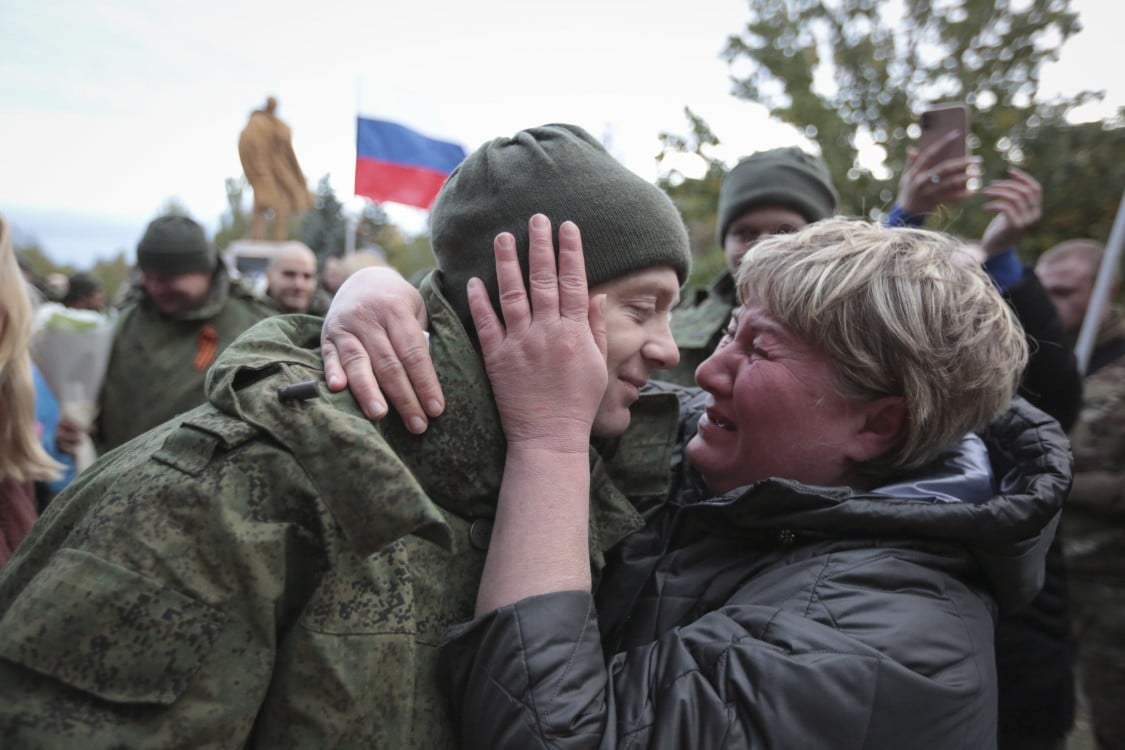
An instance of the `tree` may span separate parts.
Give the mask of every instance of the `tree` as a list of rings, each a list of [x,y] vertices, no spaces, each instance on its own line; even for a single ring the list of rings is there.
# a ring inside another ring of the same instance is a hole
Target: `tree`
[[[1050,161],[1034,162],[1028,157],[1045,145],[1036,139],[1066,134],[1065,114],[1073,107],[1101,95],[1089,91],[1047,102],[1038,96],[1041,65],[1056,59],[1062,42],[1081,29],[1077,14],[1070,10],[1070,0],[831,0],[749,0],[750,18],[742,32],[728,38],[723,54],[730,65],[734,96],[763,103],[775,117],[790,124],[818,144],[840,193],[842,213],[879,218],[891,205],[918,114],[933,102],[965,101],[974,109],[971,143],[983,160],[983,179],[1004,176],[1009,164],[1026,163],[1044,185],[1047,202],[1071,192],[1074,176],[1062,170],[1043,171]],[[937,219],[940,228],[977,237],[990,218],[977,201]],[[1121,141],[1113,129],[1085,130],[1071,144],[1099,152]],[[1114,173],[1093,189],[1112,193],[1110,201],[1119,201],[1125,162],[1115,150]],[[693,134],[705,131],[692,121]],[[706,147],[704,139],[688,147]]]
[[[330,175],[325,174],[318,183],[313,210],[301,215],[299,228],[295,236],[313,250],[320,260],[329,255],[340,255],[344,253],[347,224],[343,211],[343,205],[339,200],[330,182]]]
[[[177,196],[171,196],[165,200],[157,216],[173,215],[191,218],[191,213],[181,199]]]
[[[436,267],[436,261],[431,248],[430,238],[427,234],[405,237],[396,229],[396,235],[383,243],[388,258],[388,262],[405,277],[415,283],[419,282],[426,272]]]
[[[243,205],[243,197],[247,184],[244,177],[232,178],[227,177],[225,181],[225,185],[228,210],[220,219],[220,226],[214,237],[214,243],[217,249],[221,253],[227,249],[232,242],[247,236],[248,221]]]
[[[661,149],[656,161],[663,170],[656,183],[669,195],[680,211],[688,231],[694,262],[688,286],[705,286],[725,269],[725,259],[721,253],[709,252],[715,246],[716,211],[721,183],[728,167],[710,152],[720,142],[705,121],[689,109],[684,109],[691,131],[687,136],[664,132],[660,133]],[[677,155],[688,154],[703,162],[705,169],[703,177],[689,178],[676,166],[668,166]]]
[[[42,279],[52,273],[58,272],[69,273],[58,266],[50,258],[37,240],[31,239],[27,240],[17,240],[13,242],[13,252],[24,260],[33,275],[38,279]]]
[[[386,240],[398,233],[398,228],[389,222],[385,211],[380,204],[367,201],[362,209],[357,222],[355,243],[356,247],[385,244]]]
[[[121,298],[129,281],[130,267],[124,251],[119,251],[113,259],[103,260],[99,259],[90,271],[101,283],[108,303],[112,304]]]
[[[1049,182],[1045,186],[1043,219],[1020,249],[1030,260],[1064,239],[1082,236],[1107,241],[1125,186],[1125,110],[1112,120],[1072,125],[1058,120],[1032,121],[1018,152],[1012,154],[1013,160],[1022,159],[1021,167]]]

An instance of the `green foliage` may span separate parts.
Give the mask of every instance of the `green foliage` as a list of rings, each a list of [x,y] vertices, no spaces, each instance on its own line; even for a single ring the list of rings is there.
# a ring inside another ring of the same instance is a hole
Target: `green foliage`
[[[60,273],[69,276],[80,270],[71,264],[57,264],[47,254],[36,240],[25,242],[16,242],[13,246],[15,253],[26,261],[34,277],[41,280],[54,273]],[[110,260],[98,260],[89,271],[101,283],[106,295],[107,302],[111,303],[128,282],[130,267],[123,251]]]
[[[89,272],[101,282],[108,304],[112,304],[124,294],[128,286],[131,267],[127,260],[124,252],[120,251],[113,259],[103,260],[98,260]]]
[[[325,175],[319,180],[313,210],[302,215],[296,237],[310,247],[320,259],[330,255],[340,256],[344,253],[347,224],[343,211],[343,205],[339,200],[330,182],[330,175]]]
[[[56,265],[48,256],[37,240],[32,240],[24,242],[13,241],[13,249],[16,255],[20,257],[26,262],[32,273],[37,279],[44,279],[48,274],[56,272],[71,273],[66,268]]]
[[[214,245],[220,254],[226,250],[233,241],[247,237],[249,220],[243,205],[243,196],[247,187],[247,183],[244,177],[232,178],[228,177],[225,181],[226,196],[228,207],[227,212],[220,219],[220,226],[213,239]]]
[[[1031,121],[1021,147],[1022,167],[1045,182],[1042,219],[1020,246],[1021,257],[1032,263],[1043,251],[1067,238],[1089,237],[1103,242],[1107,240],[1125,188],[1125,110],[1110,121],[1072,125],[1058,121]]]
[[[425,273],[436,267],[436,262],[431,249],[430,238],[426,233],[410,237],[403,237],[400,233],[396,240],[384,242],[383,246],[387,253],[388,262],[406,278],[417,283]]]
[[[919,113],[935,103],[964,100],[972,109],[973,152],[982,157],[983,180],[1002,178],[1013,163],[1032,173],[1044,186],[1045,221],[1023,248],[1031,259],[1058,237],[1085,235],[1105,240],[1125,181],[1121,122],[1072,126],[1063,119],[1070,109],[1100,95],[1087,91],[1049,102],[1038,98],[1041,65],[1056,59],[1062,43],[1081,28],[1068,0],[944,0],[748,0],[750,18],[741,32],[729,37],[723,54],[730,65],[734,96],[769,106],[774,117],[795,127],[818,144],[841,196],[840,212],[878,219],[892,204]],[[703,159],[708,172],[701,180],[686,179],[671,169],[663,179],[692,229],[693,248],[700,253],[704,226],[717,201],[716,161],[707,154],[719,139],[689,110],[689,137],[663,135],[662,161],[674,154],[693,154]],[[932,226],[972,237],[979,236],[991,218],[980,197],[933,217]]]
[[[174,196],[167,198],[156,216],[173,215],[193,218],[189,210],[179,197]]]
[[[716,211],[720,188],[727,166],[711,152],[720,143],[704,120],[685,107],[685,115],[689,121],[690,133],[685,136],[664,132],[660,133],[661,150],[657,156],[657,162],[662,171],[657,183],[670,197],[679,209],[688,231],[693,257],[693,268],[687,283],[688,288],[706,287],[725,269],[725,260],[721,253],[712,252],[716,247]],[[673,165],[682,154],[690,154],[704,164],[704,175],[698,178],[687,178],[681,170]]]

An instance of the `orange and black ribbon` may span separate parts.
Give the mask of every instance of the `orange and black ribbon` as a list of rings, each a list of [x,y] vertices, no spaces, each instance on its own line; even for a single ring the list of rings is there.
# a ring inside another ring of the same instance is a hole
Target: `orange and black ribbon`
[[[197,352],[192,364],[196,371],[204,371],[215,361],[218,347],[218,332],[211,324],[205,324],[201,329],[197,337]]]

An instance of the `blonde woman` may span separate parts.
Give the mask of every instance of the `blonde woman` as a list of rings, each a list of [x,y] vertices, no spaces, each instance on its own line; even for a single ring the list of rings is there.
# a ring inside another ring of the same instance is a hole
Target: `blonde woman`
[[[33,481],[56,478],[61,467],[49,457],[39,442],[35,419],[35,402],[30,358],[28,349],[31,320],[31,308],[25,289],[25,283],[13,253],[9,228],[4,218],[0,215],[0,566],[4,565],[36,519]]]

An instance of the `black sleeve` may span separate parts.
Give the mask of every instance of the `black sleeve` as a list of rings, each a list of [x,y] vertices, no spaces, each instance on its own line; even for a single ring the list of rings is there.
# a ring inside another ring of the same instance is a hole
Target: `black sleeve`
[[[1024,328],[1030,349],[1030,356],[1019,393],[1035,406],[1058,420],[1065,430],[1069,431],[1078,416],[1082,392],[1082,380],[1071,345],[1056,311],[1045,290],[1031,269],[1024,268],[1024,277],[1006,292],[1005,296]]]

